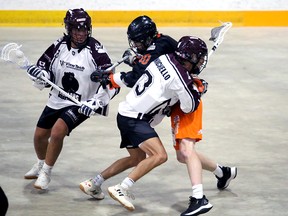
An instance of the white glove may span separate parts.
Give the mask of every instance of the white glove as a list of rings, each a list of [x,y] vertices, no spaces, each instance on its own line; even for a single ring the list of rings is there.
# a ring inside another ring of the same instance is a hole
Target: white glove
[[[81,107],[79,108],[78,112],[88,117],[93,116],[91,115],[95,115],[95,112],[99,107],[103,107],[103,105],[102,101],[98,100],[95,100],[91,99],[93,100],[88,100],[82,103]]]
[[[123,58],[127,56],[128,58],[124,60],[124,63],[130,65],[128,66],[133,66],[135,59],[136,61],[137,55],[131,48],[129,48],[123,53],[122,58]]]

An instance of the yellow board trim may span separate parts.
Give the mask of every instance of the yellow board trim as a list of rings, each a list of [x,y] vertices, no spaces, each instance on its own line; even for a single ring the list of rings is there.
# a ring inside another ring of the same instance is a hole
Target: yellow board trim
[[[92,25],[102,27],[127,27],[133,19],[140,15],[148,15],[156,22],[157,26],[177,26],[181,27],[186,26],[210,27],[219,25],[219,21],[227,22],[228,21],[232,22],[234,27],[236,26],[240,27],[267,26],[277,27],[284,26],[288,26],[288,11],[88,11],[93,21]],[[0,10],[0,27],[33,27],[37,26],[42,27],[59,27],[63,26],[63,21],[66,11],[38,10]]]

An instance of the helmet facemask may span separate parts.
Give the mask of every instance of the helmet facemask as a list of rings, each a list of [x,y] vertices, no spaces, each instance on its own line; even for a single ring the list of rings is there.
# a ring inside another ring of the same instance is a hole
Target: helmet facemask
[[[157,34],[156,24],[149,17],[144,15],[145,16],[140,16],[133,20],[129,26],[127,32],[129,47],[130,45],[131,49],[135,50],[140,54],[146,51],[148,47],[152,44],[153,39]]]
[[[194,74],[199,75],[206,66],[208,61],[208,56],[207,54],[199,57],[195,57],[195,61],[193,62],[190,61],[190,62],[193,66],[191,71],[189,72],[192,74]],[[196,56],[195,53],[194,55]]]
[[[147,48],[151,45],[153,38],[151,37],[147,37],[144,39],[138,38],[132,39],[128,38],[128,42],[131,49],[135,50],[136,52],[141,54],[142,53],[147,50]]]

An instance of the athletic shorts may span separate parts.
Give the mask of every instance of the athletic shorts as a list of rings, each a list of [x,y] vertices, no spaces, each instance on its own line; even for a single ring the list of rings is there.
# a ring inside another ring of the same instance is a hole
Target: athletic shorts
[[[203,110],[202,105],[202,101],[200,101],[198,108],[194,112],[186,114],[180,109],[180,105],[177,105],[172,108],[171,117],[171,126],[173,139],[173,143],[175,150],[179,150],[179,142],[181,139],[188,138],[196,140],[196,142],[202,140],[202,112]]]
[[[78,112],[79,106],[70,106],[57,110],[51,108],[47,106],[46,106],[43,111],[38,121],[37,126],[38,127],[46,129],[51,129],[57,120],[60,118],[65,122],[68,127],[69,131],[67,135],[75,128],[87,119],[88,117]]]
[[[118,128],[120,131],[121,139],[120,148],[138,148],[139,144],[140,144],[146,140],[147,140],[154,137],[158,137],[158,135],[154,129],[150,126],[149,121],[142,120],[123,116],[118,113],[117,118],[117,124]]]

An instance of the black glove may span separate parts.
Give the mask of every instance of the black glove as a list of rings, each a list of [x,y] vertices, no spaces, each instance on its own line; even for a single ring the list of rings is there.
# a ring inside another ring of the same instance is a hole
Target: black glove
[[[94,72],[90,75],[90,77],[91,81],[96,82],[100,82],[100,83],[105,90],[106,88],[106,86],[111,83],[110,80],[109,76],[113,73],[109,72],[106,72],[102,70],[98,70]]]
[[[35,78],[41,78],[41,77],[43,74],[42,69],[41,69],[35,65],[32,65],[28,67],[27,72],[29,75]]]

